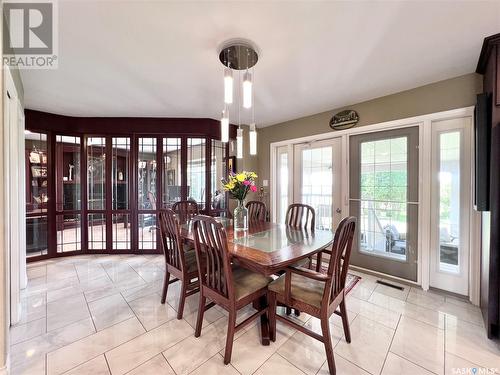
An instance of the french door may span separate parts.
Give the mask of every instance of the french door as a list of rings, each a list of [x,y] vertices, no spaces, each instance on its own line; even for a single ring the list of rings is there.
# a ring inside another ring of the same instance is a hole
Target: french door
[[[468,295],[469,275],[469,240],[471,209],[471,184],[470,123],[471,119],[469,117],[432,122],[432,158],[431,225],[430,268],[430,286],[463,295]]]
[[[418,226],[418,168],[419,157],[418,152],[419,128],[416,126],[407,128],[356,135],[349,138],[349,164],[350,172],[349,187],[350,215],[357,217],[357,224],[351,259],[351,264],[368,269],[413,281],[417,281],[418,266],[417,262]]]
[[[311,206],[315,209],[316,217],[316,228],[326,230],[334,230],[342,217],[341,204],[341,138],[335,138],[326,141],[294,145],[294,173],[293,202],[307,204]]]

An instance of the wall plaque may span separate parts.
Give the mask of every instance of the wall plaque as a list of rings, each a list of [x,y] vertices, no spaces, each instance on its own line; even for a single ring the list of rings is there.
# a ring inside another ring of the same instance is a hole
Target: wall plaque
[[[342,130],[351,128],[355,126],[359,121],[359,117],[356,111],[352,110],[345,110],[340,112],[339,112],[332,117],[329,124],[332,129],[337,130]]]

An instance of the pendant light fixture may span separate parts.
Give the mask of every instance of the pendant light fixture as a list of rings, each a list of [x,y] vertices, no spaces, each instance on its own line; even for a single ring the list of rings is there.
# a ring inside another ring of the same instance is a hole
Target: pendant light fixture
[[[229,105],[233,104],[234,79],[234,71],[238,71],[237,82],[237,103],[234,104],[238,106],[238,125],[236,141],[236,154],[237,158],[243,158],[243,130],[241,127],[241,111],[242,107],[246,110],[252,108],[252,112],[244,111],[243,113],[244,119],[251,116],[249,137],[250,139],[250,155],[256,155],[257,151],[257,136],[255,122],[254,102],[253,97],[253,81],[254,73],[253,68],[258,60],[258,55],[254,46],[250,42],[243,40],[231,40],[223,44],[219,54],[219,59],[224,66],[224,101],[225,105],[221,118],[221,142],[229,142]],[[241,82],[241,71],[246,71],[243,75],[243,82]]]

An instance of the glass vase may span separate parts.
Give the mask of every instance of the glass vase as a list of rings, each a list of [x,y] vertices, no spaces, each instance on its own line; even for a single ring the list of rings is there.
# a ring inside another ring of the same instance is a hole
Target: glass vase
[[[245,206],[244,204],[244,200],[238,200],[238,204],[236,208],[234,209],[233,220],[234,230],[236,231],[240,231],[247,230],[248,228],[248,210]]]

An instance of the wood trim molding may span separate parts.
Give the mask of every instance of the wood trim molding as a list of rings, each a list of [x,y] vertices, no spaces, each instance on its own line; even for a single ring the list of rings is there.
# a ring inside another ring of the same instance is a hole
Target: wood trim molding
[[[500,33],[492,35],[484,39],[476,69],[476,73],[485,74],[487,65],[493,46],[500,44]]]

